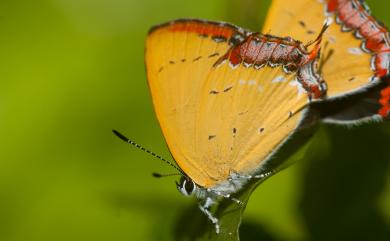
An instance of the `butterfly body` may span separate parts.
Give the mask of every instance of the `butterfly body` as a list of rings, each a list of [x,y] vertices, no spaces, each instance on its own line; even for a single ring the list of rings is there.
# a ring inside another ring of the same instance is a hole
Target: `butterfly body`
[[[305,45],[301,42],[288,37],[281,38],[276,36],[259,34],[255,33],[246,38],[244,41],[234,46],[223,56],[218,60],[214,66],[217,66],[227,59],[233,68],[241,64],[248,68],[252,67],[258,70],[266,66],[274,67],[281,66],[286,74],[298,72],[298,80],[310,95],[311,97],[316,99],[323,97],[326,93],[326,84],[316,72],[315,67],[317,57],[319,49],[318,44],[310,53],[307,49]]]

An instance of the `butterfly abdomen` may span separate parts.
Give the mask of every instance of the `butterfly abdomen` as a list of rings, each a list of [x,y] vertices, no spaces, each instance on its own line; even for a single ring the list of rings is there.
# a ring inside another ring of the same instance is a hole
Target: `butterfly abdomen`
[[[291,73],[296,71],[298,67],[303,65],[307,59],[307,52],[301,42],[294,40],[291,38],[281,38],[269,35],[252,34],[242,42],[232,47],[226,55],[221,58],[228,59],[231,65],[234,67],[240,64],[243,64],[248,67],[254,67],[258,70],[267,64],[272,67],[289,65],[290,68],[285,68],[286,73]],[[291,67],[293,63],[296,68]]]
[[[281,66],[286,74],[297,73],[297,78],[312,98],[320,98],[326,94],[326,87],[324,82],[316,71],[315,62],[317,55],[319,49],[314,49],[312,52],[308,52],[305,46],[299,41],[288,37],[282,38],[270,35],[265,35],[254,33],[248,36],[245,40],[238,44],[231,47],[229,51],[216,62],[215,67],[227,60],[232,67],[234,68],[241,64],[248,68],[253,67],[256,69],[260,69],[266,66],[274,67]]]
[[[354,31],[356,37],[364,40],[362,44],[362,49],[369,53],[373,53],[372,66],[375,72],[375,77],[381,78],[390,74],[390,38],[387,27],[380,23],[372,16],[370,11],[363,1],[353,0],[348,1],[344,0],[329,0],[327,4],[327,11],[331,13],[336,13],[336,19],[338,24],[342,25],[342,31]]]

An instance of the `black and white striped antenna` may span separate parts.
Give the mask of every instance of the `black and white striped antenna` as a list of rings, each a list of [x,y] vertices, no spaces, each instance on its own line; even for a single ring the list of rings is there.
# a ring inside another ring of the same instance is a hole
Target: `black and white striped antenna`
[[[163,177],[168,176],[179,175],[186,176],[182,170],[171,162],[153,152],[136,143],[117,131],[116,130],[112,130],[113,133],[122,140],[145,152],[149,154],[166,163],[177,170],[181,174],[169,174],[165,175],[157,173],[153,173],[153,176],[156,177]]]

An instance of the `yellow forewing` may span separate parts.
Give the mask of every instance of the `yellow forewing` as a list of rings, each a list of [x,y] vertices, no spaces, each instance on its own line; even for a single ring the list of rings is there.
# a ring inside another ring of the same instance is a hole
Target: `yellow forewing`
[[[334,20],[323,37],[322,46],[321,59],[320,63],[323,77],[328,85],[328,97],[333,97],[352,92],[369,84],[374,73],[370,67],[371,55],[362,51],[360,47],[362,41],[355,38],[352,32],[342,32],[341,27]],[[325,1],[315,0],[294,0],[293,4],[289,4],[284,0],[273,0],[266,21],[263,31],[276,35],[289,36],[304,42],[308,42],[315,39],[321,29],[323,24],[327,17],[325,13]]]
[[[146,61],[148,80],[156,114],[171,153],[182,170],[197,184],[204,187],[211,187],[227,179],[232,172],[248,174],[259,168],[262,162],[296,129],[302,117],[302,113],[307,101],[307,95],[301,92],[294,75],[286,75],[280,67],[275,68],[265,67],[259,70],[241,65],[235,68],[230,67],[228,61],[213,68],[214,63],[230,49],[228,41],[214,41],[213,37],[224,37],[228,39],[236,33],[234,28],[220,25],[182,20],[181,22],[162,26],[153,30],[148,36],[146,44]],[[175,29],[175,24],[188,24]]]

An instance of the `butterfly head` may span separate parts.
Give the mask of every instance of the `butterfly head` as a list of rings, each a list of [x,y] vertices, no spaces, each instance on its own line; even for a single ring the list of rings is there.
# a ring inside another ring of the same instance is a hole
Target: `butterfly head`
[[[193,194],[197,189],[197,185],[188,177],[186,176],[182,176],[179,182],[176,182],[177,189],[178,189],[180,193],[181,193],[185,196],[189,196]]]

